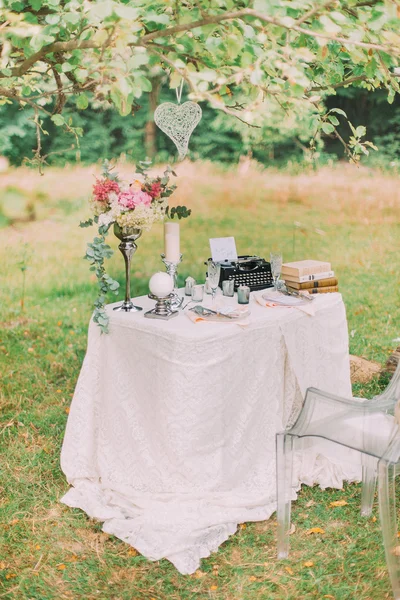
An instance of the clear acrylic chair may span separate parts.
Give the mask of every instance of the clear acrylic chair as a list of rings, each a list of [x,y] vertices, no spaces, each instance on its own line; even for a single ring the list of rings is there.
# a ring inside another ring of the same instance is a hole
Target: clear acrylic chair
[[[362,464],[362,484],[361,513],[368,516],[371,512],[376,481],[378,477],[380,518],[387,563],[395,599],[400,600],[400,543],[398,535],[395,499],[395,476],[400,473],[400,362],[390,382],[383,393],[369,400],[359,398],[345,399],[314,388],[308,388],[302,409],[294,425],[276,436],[277,448],[277,509],[278,531],[278,559],[288,558],[289,549],[289,536],[291,512],[293,457],[294,451],[300,451],[311,438],[321,438],[350,449],[349,459]]]

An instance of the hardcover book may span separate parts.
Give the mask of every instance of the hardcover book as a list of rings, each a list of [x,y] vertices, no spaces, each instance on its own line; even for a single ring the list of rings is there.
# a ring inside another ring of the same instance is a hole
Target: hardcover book
[[[282,266],[282,275],[291,275],[296,277],[300,277],[306,275],[311,275],[325,272],[331,270],[331,264],[328,262],[319,261],[315,260],[304,260],[295,262],[285,263]]]
[[[326,272],[308,275],[306,275],[299,277],[284,274],[283,272],[282,277],[285,281],[301,283],[311,281],[316,281],[329,278],[333,278],[335,275],[334,271],[331,270]]]
[[[298,290],[309,289],[319,288],[329,286],[338,286],[338,279],[334,277],[330,277],[324,279],[318,280],[301,282],[293,281],[286,280],[287,284],[291,287]]]
[[[339,287],[336,285],[332,286],[328,286],[308,289],[307,292],[311,294],[326,293],[335,292],[339,291]],[[290,291],[291,289],[297,291],[295,288],[290,288],[292,287],[288,286],[287,287]]]

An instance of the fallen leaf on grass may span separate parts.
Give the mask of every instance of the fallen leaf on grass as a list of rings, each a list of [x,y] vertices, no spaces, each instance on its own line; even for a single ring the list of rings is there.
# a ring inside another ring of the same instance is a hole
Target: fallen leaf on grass
[[[302,564],[306,567],[312,567],[314,565],[313,561],[307,561]]]
[[[214,591],[218,589],[218,586],[216,585],[212,585],[210,588],[211,591]]]
[[[8,580],[12,578],[15,578],[17,575],[14,573],[10,573],[6,574],[6,579]]]
[[[324,534],[325,532],[322,528],[318,527],[314,527],[306,531],[306,535],[317,534]]]
[[[59,564],[58,566],[57,564],[57,569],[60,570],[64,570],[66,569],[66,565],[64,564]]]
[[[35,549],[38,550],[42,549],[41,548],[41,547],[38,543],[36,546],[35,544]]]
[[[19,521],[19,519],[17,518],[15,518],[8,524],[13,525],[14,525],[18,523]]]
[[[202,570],[197,570],[193,575],[194,578],[199,579],[204,578],[202,577],[206,576],[206,573],[201,571]]]
[[[330,599],[335,600],[335,597],[331,595],[324,595],[323,598],[327,598]]]
[[[285,569],[287,572],[288,573],[291,575],[295,574],[294,573],[294,572],[290,567],[286,566]]]
[[[392,554],[395,556],[399,557],[400,555],[400,546],[395,546],[392,551]]]
[[[343,500],[340,500],[336,501],[330,502],[329,506],[332,507],[339,507],[344,506],[348,504],[347,501]]]
[[[129,556],[137,556],[138,554],[138,552],[133,548],[129,548],[128,553]]]
[[[296,527],[293,522],[288,532],[289,536],[290,535],[294,534],[296,530]]]
[[[250,576],[249,579],[249,581],[253,581],[251,582],[257,581],[257,577],[253,576]]]
[[[68,414],[70,413],[70,408],[68,407],[65,408],[65,413]]]
[[[239,528],[243,530],[246,529],[246,525],[247,524],[243,523],[239,525]]]

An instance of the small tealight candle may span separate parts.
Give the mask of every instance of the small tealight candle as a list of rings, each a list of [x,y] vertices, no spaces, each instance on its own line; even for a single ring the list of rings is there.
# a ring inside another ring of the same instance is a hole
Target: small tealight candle
[[[157,272],[150,278],[149,285],[150,292],[155,296],[160,298],[164,298],[168,296],[172,292],[174,285],[172,277],[168,273],[162,272]]]

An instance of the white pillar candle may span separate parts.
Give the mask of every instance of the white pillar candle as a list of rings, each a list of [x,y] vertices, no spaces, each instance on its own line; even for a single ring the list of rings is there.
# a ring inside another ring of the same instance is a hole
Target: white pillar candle
[[[180,256],[180,231],[178,223],[166,222],[164,225],[164,252],[166,260],[172,262],[179,262]]]

